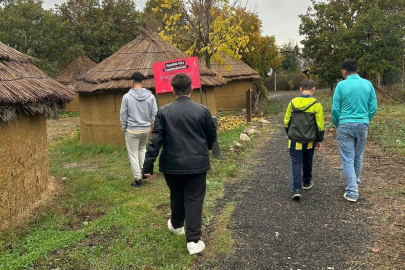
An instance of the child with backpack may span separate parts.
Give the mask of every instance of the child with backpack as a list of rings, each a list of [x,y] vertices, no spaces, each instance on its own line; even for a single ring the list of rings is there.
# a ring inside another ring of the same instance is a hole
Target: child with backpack
[[[292,198],[298,201],[301,197],[301,189],[307,190],[313,188],[312,173],[312,169],[314,150],[318,150],[322,147],[322,143],[324,135],[324,118],[322,105],[312,96],[315,92],[315,82],[311,79],[305,79],[300,88],[301,95],[291,100],[287,108],[284,120],[284,124],[288,137],[288,147],[290,152],[292,168]]]

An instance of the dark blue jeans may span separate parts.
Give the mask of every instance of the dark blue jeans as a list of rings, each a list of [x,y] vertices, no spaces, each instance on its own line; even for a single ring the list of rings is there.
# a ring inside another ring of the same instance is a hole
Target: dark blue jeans
[[[312,178],[312,168],[313,162],[314,148],[311,149],[301,150],[290,149],[291,162],[292,178],[292,190],[297,189],[301,189],[303,183],[309,184]]]

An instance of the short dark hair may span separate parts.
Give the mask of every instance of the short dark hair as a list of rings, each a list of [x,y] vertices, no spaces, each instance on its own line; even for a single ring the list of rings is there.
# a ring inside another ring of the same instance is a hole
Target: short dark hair
[[[134,72],[131,77],[131,78],[134,82],[141,83],[143,82],[145,78],[143,74],[139,72]]]
[[[316,85],[314,80],[310,79],[306,79],[302,81],[301,88],[304,90],[312,90]]]
[[[341,68],[341,70],[344,70],[350,73],[355,72],[357,72],[358,68],[357,61],[354,59],[347,59],[342,63]]]
[[[172,80],[171,83],[173,89],[178,96],[183,95],[187,95],[190,93],[191,89],[191,83],[192,83],[191,79],[187,74],[183,73],[178,73],[180,74],[175,75]]]

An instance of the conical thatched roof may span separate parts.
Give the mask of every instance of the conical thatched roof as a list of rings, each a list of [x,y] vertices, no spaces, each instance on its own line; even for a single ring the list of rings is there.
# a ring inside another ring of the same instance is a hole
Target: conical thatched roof
[[[76,91],[83,93],[88,93],[101,92],[115,90],[126,90],[132,86],[130,78],[134,71],[138,71],[144,74],[145,78],[144,88],[154,89],[155,85],[154,83],[153,66],[154,63],[189,57],[171,44],[165,41],[157,34],[148,28],[141,26],[139,35],[137,38],[121,48],[114,54],[100,63],[78,79],[78,83],[74,83]],[[202,87],[212,87],[226,84],[224,80],[217,76],[215,72],[200,64],[200,74]]]
[[[228,82],[244,80],[252,80],[261,78],[258,72],[253,69],[241,60],[237,59],[233,59],[233,58],[229,56],[224,56],[224,64],[219,64],[215,62],[211,61],[211,69],[215,71],[223,78]],[[204,60],[199,60],[203,63],[204,63]]]
[[[23,109],[27,112],[34,113],[42,113],[48,116],[55,116],[56,110],[56,103],[61,104],[69,101],[73,99],[74,95],[73,91],[67,88],[49,77],[39,69],[33,65],[33,58],[26,55],[0,42],[0,118],[7,122],[15,117],[15,109]]]
[[[77,58],[59,72],[56,79],[61,83],[65,84],[69,84],[71,83],[81,75],[83,74],[98,64],[90,59],[90,58],[83,54]]]

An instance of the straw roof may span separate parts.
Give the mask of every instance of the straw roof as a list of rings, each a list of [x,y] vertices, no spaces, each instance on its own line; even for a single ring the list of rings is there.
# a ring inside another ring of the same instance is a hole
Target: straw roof
[[[88,57],[84,54],[74,60],[58,73],[56,80],[61,83],[65,84],[69,84],[71,83],[77,78],[95,66],[97,63],[93,61]]]
[[[33,58],[26,55],[0,42],[0,116],[5,122],[15,118],[15,109],[21,108],[30,113],[42,113],[48,116],[55,116],[55,103],[62,104],[73,99],[74,95],[73,91],[67,88],[49,77],[39,69],[33,65]]]
[[[139,71],[146,77],[144,87],[153,90],[155,86],[154,82],[153,65],[154,63],[190,57],[166,41],[156,33],[146,27],[140,27],[140,33],[137,38],[121,48],[114,54],[97,65],[82,76],[73,84],[78,93],[91,93],[115,90],[126,90],[133,85],[130,78],[134,71]],[[213,71],[200,64],[200,78],[202,87],[213,87],[223,85],[227,83],[222,79]]]
[[[258,72],[253,69],[248,65],[241,60],[237,59],[234,59],[230,56],[225,56],[224,62],[223,64],[219,64],[215,62],[211,61],[211,69],[215,71],[223,78],[228,82],[244,80],[252,80],[261,78]],[[200,62],[204,63],[204,60],[200,59]]]

